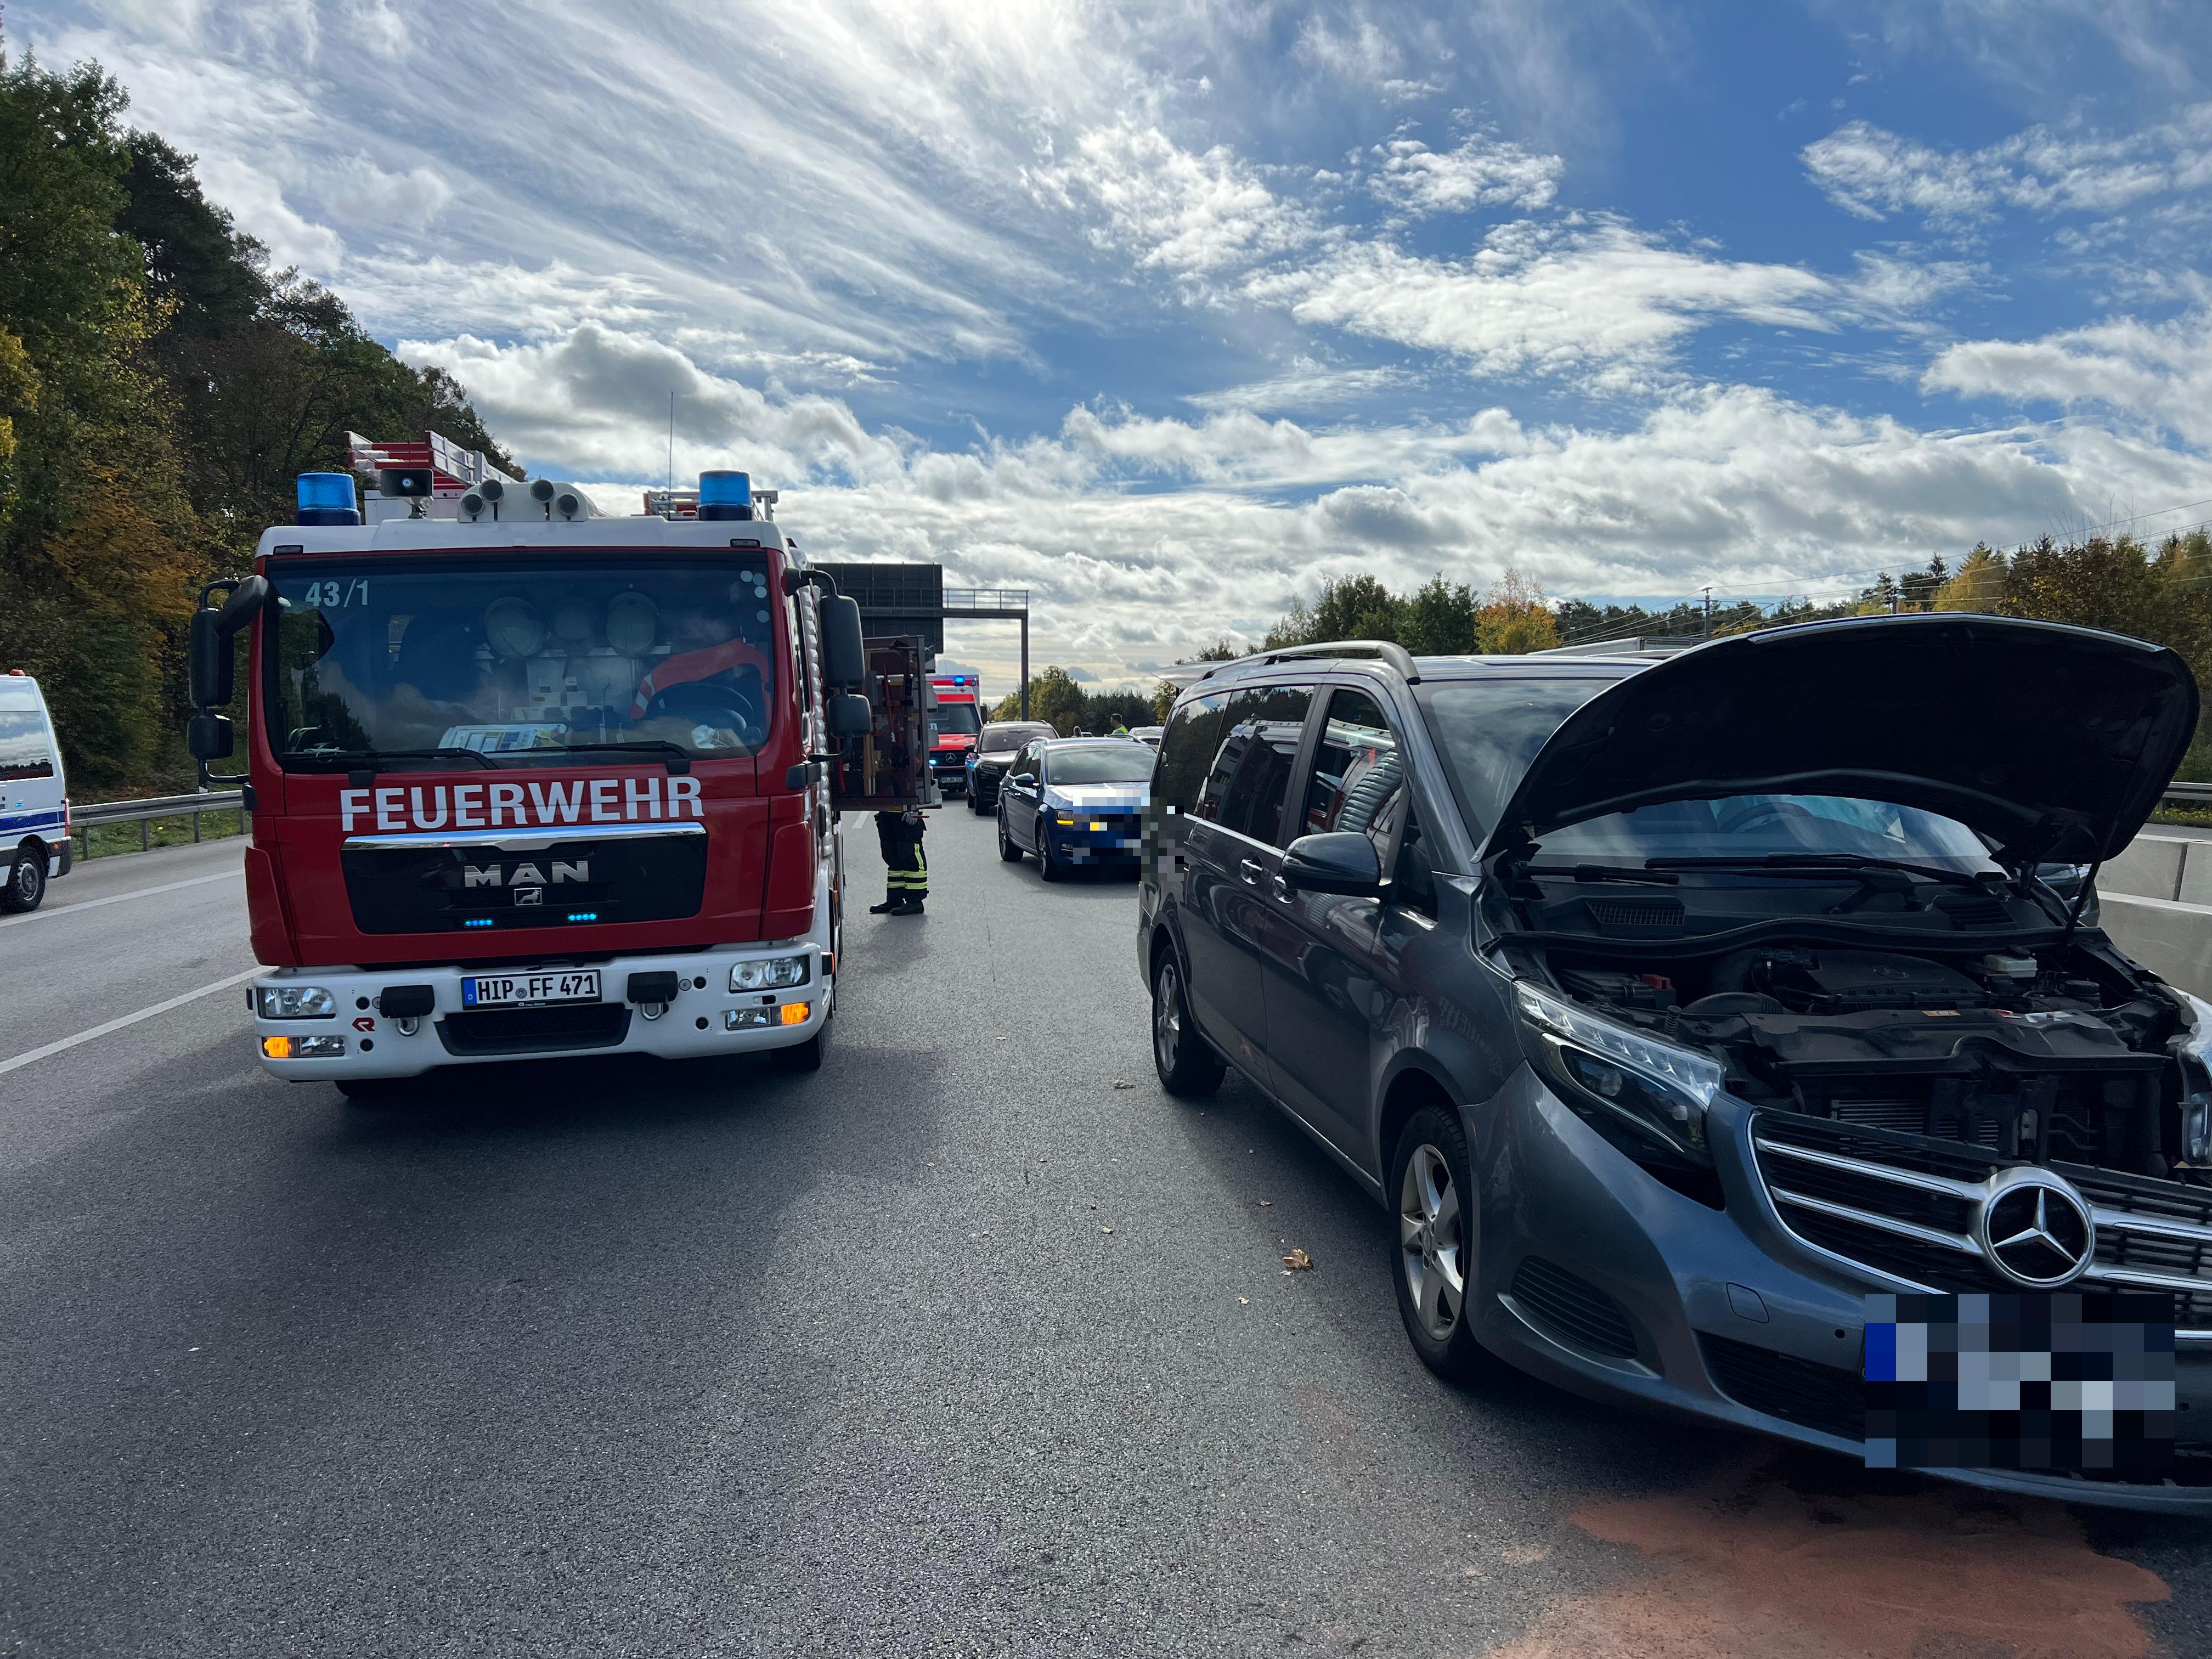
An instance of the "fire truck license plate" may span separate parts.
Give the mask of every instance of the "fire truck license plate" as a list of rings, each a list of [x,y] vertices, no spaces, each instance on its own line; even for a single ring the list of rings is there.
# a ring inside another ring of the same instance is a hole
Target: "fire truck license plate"
[[[600,973],[596,970],[465,977],[462,981],[464,1007],[532,1006],[600,1000]]]

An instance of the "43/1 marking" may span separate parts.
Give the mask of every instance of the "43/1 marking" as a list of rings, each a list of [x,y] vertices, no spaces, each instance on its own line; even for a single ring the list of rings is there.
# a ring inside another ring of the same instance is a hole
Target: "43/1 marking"
[[[307,605],[326,609],[338,609],[355,605],[366,607],[369,602],[369,580],[364,577],[358,577],[344,582],[336,580],[310,582],[305,590],[302,603]]]

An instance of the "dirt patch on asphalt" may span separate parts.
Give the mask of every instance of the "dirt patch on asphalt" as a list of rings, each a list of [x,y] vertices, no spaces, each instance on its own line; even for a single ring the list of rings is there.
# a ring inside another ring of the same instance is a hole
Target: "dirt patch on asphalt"
[[[1902,1484],[1888,1491],[1831,1480],[1814,1483],[1842,1490],[1803,1490],[1784,1462],[1765,1454],[1692,1492],[1592,1504],[1569,1517],[1594,1539],[1634,1547],[1653,1571],[1608,1590],[1558,1601],[1528,1634],[1492,1652],[1500,1659],[2130,1659],[2158,1651],[2130,1605],[2167,1599],[2167,1586],[2156,1574],[2092,1550],[2079,1523],[2061,1507],[1955,1488]]]

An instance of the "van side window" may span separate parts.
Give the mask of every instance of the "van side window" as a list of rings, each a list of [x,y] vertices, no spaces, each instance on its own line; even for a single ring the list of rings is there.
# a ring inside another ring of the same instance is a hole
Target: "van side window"
[[[1173,807],[1179,817],[1193,813],[1219,745],[1222,714],[1230,699],[1226,692],[1204,696],[1181,703],[1174,711],[1164,736],[1152,793],[1152,802],[1160,808]]]
[[[0,711],[0,781],[15,781],[52,778],[56,773],[55,760],[44,716],[35,709]]]
[[[1284,805],[1311,696],[1309,687],[1254,687],[1235,692],[1223,717],[1223,738],[1196,810],[1198,816],[1212,817],[1224,827],[1268,844],[1277,843]]]
[[[1332,693],[1327,719],[1308,781],[1296,836],[1339,831],[1369,832],[1402,780],[1402,760],[1398,742],[1380,708],[1368,692],[1340,687]]]

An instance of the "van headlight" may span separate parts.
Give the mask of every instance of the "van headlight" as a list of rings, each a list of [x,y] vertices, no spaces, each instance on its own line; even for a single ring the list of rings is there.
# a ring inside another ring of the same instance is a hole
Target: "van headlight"
[[[2172,1040],[2171,1048],[2179,1063],[2182,1080],[2180,1107],[2180,1147],[2182,1161],[2191,1165],[2212,1164],[2212,1006],[2189,994],[2167,988],[2183,1001],[2193,1024]]]
[[[729,975],[729,989],[732,992],[754,991],[782,988],[805,983],[810,976],[809,957],[804,954],[785,957],[743,961],[732,964]]]
[[[1707,1056],[1654,1039],[1640,1030],[1613,1022],[1526,981],[1516,981],[1514,993],[1522,1026],[1524,1048],[1549,1082],[1578,1113],[1620,1124],[1699,1164],[1711,1164],[1705,1117],[1726,1076],[1723,1066]]]
[[[314,986],[276,985],[258,988],[259,1017],[269,1019],[302,1019],[334,1018],[337,1012],[335,999],[328,988]]]

